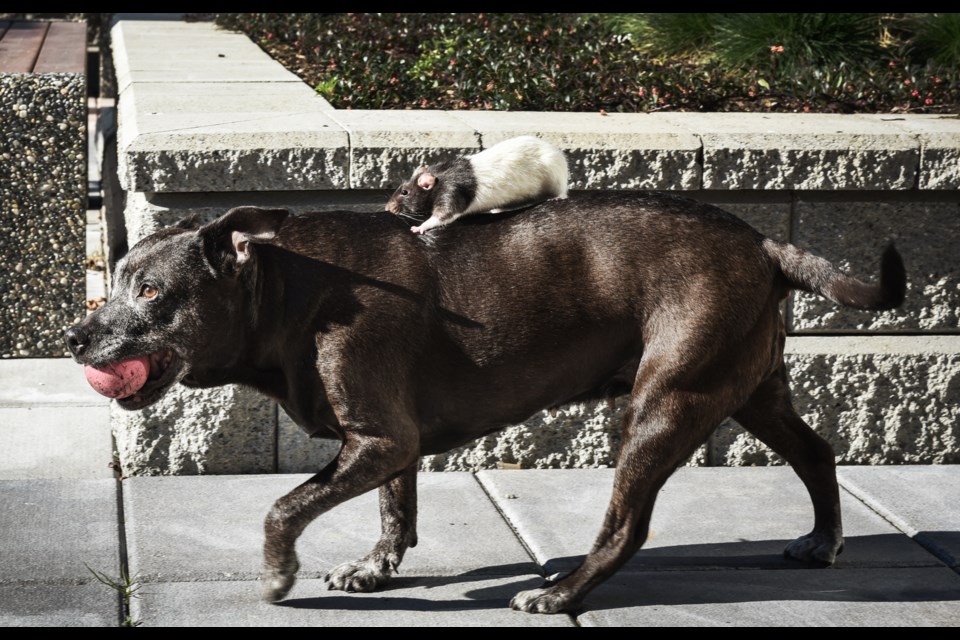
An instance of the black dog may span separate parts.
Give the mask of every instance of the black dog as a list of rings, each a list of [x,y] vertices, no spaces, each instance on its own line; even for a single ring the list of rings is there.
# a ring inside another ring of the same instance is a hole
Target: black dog
[[[816,517],[813,531],[786,546],[785,554],[808,563],[831,564],[844,545],[833,452],[793,411],[783,361],[784,327],[778,306],[792,288],[810,291],[861,309],[889,309],[902,303],[906,279],[900,255],[890,246],[883,256],[880,285],[869,285],[842,274],[829,263],[790,245],[767,239],[740,220],[712,206],[665,194],[597,193],[543,203],[514,215],[470,219],[420,238],[391,215],[344,212],[291,216],[284,210],[239,207],[198,230],[165,229],[141,241],[117,267],[111,301],[65,334],[77,362],[99,365],[150,353],[151,377],[136,394],[118,402],[127,410],[149,406],[176,382],[200,388],[240,382],[272,396],[308,433],[326,433],[344,443],[337,458],[310,480],[277,501],[265,521],[263,596],[280,601],[292,587],[298,567],[294,543],[311,520],[340,503],[379,486],[383,535],[369,555],[334,569],[327,578],[333,588],[367,592],[384,582],[416,541],[416,473],[419,456],[448,450],[547,408],[574,401],[630,395],[612,498],[599,537],[581,567],[554,585],[517,594],[511,606],[536,613],[574,609],[591,589],[616,571],[643,544],[658,488],[729,414],[792,464],[810,492]]]

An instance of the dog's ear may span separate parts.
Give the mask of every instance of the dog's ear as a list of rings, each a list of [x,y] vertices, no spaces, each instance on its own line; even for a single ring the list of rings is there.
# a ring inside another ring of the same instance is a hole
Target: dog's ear
[[[194,213],[186,216],[178,220],[172,227],[173,228],[188,230],[196,230],[201,226],[200,221],[200,214]]]
[[[249,260],[252,254],[251,244],[270,240],[276,236],[283,222],[290,215],[288,210],[247,206],[232,209],[214,221],[200,228],[198,232],[203,241],[206,255],[213,266],[221,269],[229,265],[240,267]]]

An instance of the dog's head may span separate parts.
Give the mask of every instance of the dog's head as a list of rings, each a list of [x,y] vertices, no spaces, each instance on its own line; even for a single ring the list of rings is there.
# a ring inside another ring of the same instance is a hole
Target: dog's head
[[[289,213],[285,210],[244,207],[234,209],[199,229],[166,228],[140,241],[115,267],[109,302],[64,333],[66,343],[76,362],[98,368],[146,356],[150,365],[146,383],[117,400],[123,409],[140,409],[157,401],[177,381],[189,382],[192,373],[229,367],[240,355],[237,350],[252,321],[250,307],[257,288],[257,244],[271,241]]]

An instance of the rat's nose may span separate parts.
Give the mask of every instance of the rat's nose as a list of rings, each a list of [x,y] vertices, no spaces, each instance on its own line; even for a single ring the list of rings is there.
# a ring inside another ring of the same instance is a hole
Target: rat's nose
[[[74,357],[79,357],[89,345],[89,335],[85,329],[79,325],[75,325],[65,331],[64,338],[68,349]]]

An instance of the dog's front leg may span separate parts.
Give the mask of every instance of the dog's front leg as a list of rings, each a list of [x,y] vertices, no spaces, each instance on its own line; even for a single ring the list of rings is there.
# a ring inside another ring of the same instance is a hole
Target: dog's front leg
[[[274,602],[281,600],[292,588],[299,565],[295,550],[296,540],[305,528],[318,516],[343,502],[384,484],[392,477],[409,475],[411,467],[415,471],[418,454],[410,439],[369,436],[349,434],[337,457],[322,471],[276,501],[265,521],[264,564],[261,579],[263,600]]]
[[[371,552],[361,559],[339,565],[328,574],[325,579],[329,589],[365,592],[372,591],[386,582],[397,569],[407,549],[416,546],[417,491],[416,487],[419,459],[400,474],[379,488],[379,501],[381,520],[381,537]]]

